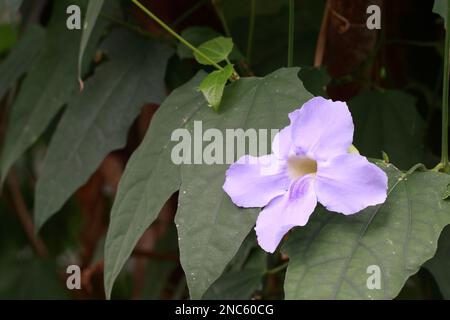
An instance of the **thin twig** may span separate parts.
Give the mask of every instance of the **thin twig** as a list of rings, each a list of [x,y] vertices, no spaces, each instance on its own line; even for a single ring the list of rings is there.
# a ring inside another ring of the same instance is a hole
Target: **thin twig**
[[[166,253],[161,253],[148,251],[140,249],[134,249],[132,255],[138,257],[143,257],[150,258],[158,260],[172,261],[176,261],[175,262],[179,260],[178,256],[176,254]]]
[[[39,257],[44,258],[49,257],[48,251],[44,243],[40,237],[35,234],[35,230],[33,222],[30,214],[26,205],[22,194],[20,188],[18,180],[17,175],[14,169],[11,169],[7,182],[15,208],[15,212],[17,215],[21,223],[28,238]]]
[[[329,20],[330,6],[330,0],[327,0],[325,6],[324,13],[317,43],[314,61],[314,67],[320,67],[322,64],[325,50],[326,46],[327,34]]]
[[[212,0],[212,4],[215,10],[217,15],[220,20],[224,30],[225,34],[227,37],[231,37],[231,32],[227,22],[221,6],[220,0]]]

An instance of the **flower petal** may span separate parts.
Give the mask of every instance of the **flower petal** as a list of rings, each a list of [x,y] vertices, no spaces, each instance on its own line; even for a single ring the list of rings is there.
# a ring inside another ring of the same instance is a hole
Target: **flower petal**
[[[304,154],[316,160],[326,160],[338,155],[343,154],[347,152],[352,143],[354,128],[352,117],[345,102],[335,102],[320,97],[316,97],[305,103],[302,108],[294,112],[289,115],[293,124],[292,133],[292,140],[296,147],[300,149],[298,153]]]
[[[342,213],[348,215],[358,212],[369,206],[380,204],[386,200],[387,195],[388,181],[387,176],[383,170],[368,161],[365,157],[355,154],[348,154],[335,157],[329,163],[318,163],[318,169],[315,186],[318,199],[328,210]]]
[[[286,172],[286,163],[277,159],[275,155],[268,155],[260,157],[255,157],[247,155],[242,157],[235,163],[230,166],[226,173],[225,183],[223,189],[237,206],[250,208],[251,207],[263,207],[273,199],[278,196],[283,194],[289,189],[290,180]]]
[[[281,130],[276,134],[272,143],[272,152],[280,159],[287,159],[292,152],[293,154],[293,146],[291,137],[292,135],[292,125],[289,125]]]
[[[314,191],[314,180],[312,175],[307,175],[295,181],[291,186],[289,190],[285,195],[277,197],[273,200],[263,209],[258,217],[255,228],[259,245],[267,252],[273,253],[285,234],[292,228],[296,226],[304,226],[308,221],[317,204],[317,198]]]

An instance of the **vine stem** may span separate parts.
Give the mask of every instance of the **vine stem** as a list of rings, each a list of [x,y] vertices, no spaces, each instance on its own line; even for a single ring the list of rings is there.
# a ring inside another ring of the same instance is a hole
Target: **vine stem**
[[[250,18],[249,27],[247,49],[247,60],[250,64],[253,44],[253,38],[255,26],[256,16],[256,0],[251,0],[250,11]]]
[[[282,271],[286,269],[287,268],[289,263],[287,262],[285,263],[284,263],[280,265],[279,266],[272,269],[266,271],[265,273],[266,275],[270,275],[277,274],[277,273]]]
[[[448,173],[450,170],[449,160],[448,153],[448,119],[449,113],[448,109],[449,87],[449,65],[450,33],[450,9],[446,13],[447,17],[446,22],[445,45],[443,76],[442,116],[442,149],[441,162],[443,166],[443,170]]]
[[[294,21],[295,17],[294,10],[294,0],[289,0],[289,24],[288,45],[288,61],[287,65],[288,67],[292,67],[293,66],[294,46]]]
[[[225,33],[227,37],[231,37],[231,32],[227,22],[224,14],[222,10],[222,6],[221,5],[220,0],[212,0],[212,4],[221,23],[223,27]]]
[[[200,56],[206,60],[212,65],[219,70],[223,70],[223,68],[217,63],[210,59],[210,58],[195,47],[182,37],[172,29],[148,9],[137,0],[131,0],[133,3],[147,15],[156,22],[164,29],[182,43],[190,49],[199,56]]]

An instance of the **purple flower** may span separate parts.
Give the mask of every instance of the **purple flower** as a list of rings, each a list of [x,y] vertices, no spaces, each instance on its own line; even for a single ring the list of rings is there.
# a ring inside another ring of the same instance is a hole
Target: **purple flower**
[[[385,202],[387,195],[387,176],[382,170],[357,153],[349,153],[353,138],[354,128],[352,117],[345,102],[334,102],[317,96],[305,103],[302,108],[289,114],[290,124],[276,135],[272,144],[272,154],[257,158],[247,155],[242,157],[228,169],[223,189],[238,207],[265,207],[259,215],[255,228],[259,244],[265,251],[273,253],[285,234],[293,227],[306,225],[318,202],[325,206],[328,210],[348,215],[356,213],[369,206],[376,205]]]

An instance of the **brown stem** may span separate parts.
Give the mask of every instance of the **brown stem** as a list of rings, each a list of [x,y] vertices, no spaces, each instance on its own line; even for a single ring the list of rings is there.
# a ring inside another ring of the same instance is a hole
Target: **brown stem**
[[[16,172],[12,169],[9,174],[7,182],[9,190],[11,194],[12,200],[15,208],[15,212],[17,215],[21,223],[28,238],[39,257],[43,258],[47,258],[49,256],[48,251],[44,243],[40,237],[35,234],[34,229],[34,225],[32,221],[31,216],[26,205],[22,194],[20,188]]]
[[[174,261],[178,261],[178,257],[176,254],[166,253],[161,253],[148,251],[140,249],[135,249],[132,254],[133,256],[138,257],[143,257],[150,258],[158,260]]]
[[[320,67],[322,64],[326,45],[327,33],[329,17],[330,9],[330,2],[331,1],[327,0],[325,6],[323,18],[317,43],[314,61],[314,67]]]

